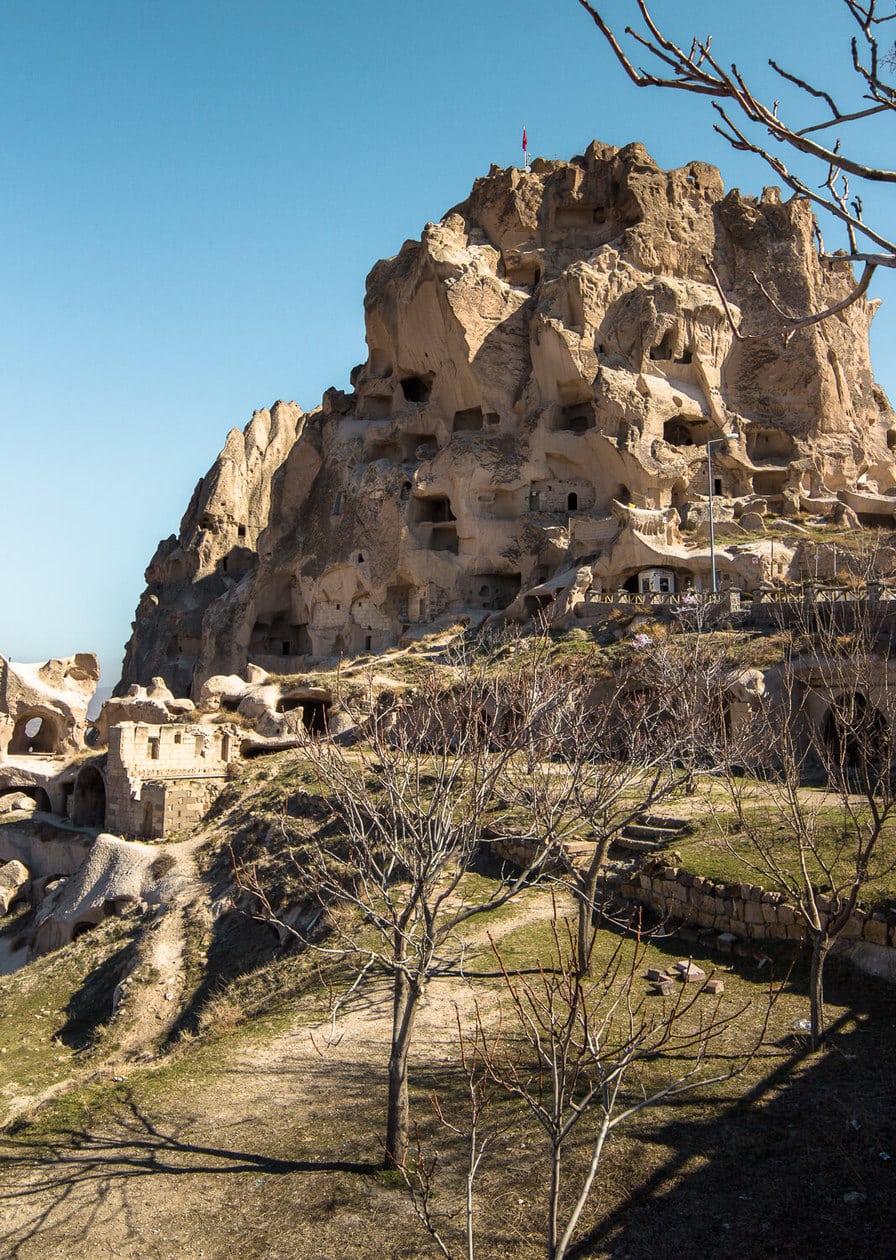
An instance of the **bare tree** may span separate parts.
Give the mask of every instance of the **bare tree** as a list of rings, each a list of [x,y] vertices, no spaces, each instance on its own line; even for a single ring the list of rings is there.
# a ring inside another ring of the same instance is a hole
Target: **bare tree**
[[[721,998],[713,1000],[703,986],[683,984],[674,998],[660,1006],[638,981],[645,950],[640,939],[620,937],[599,976],[585,979],[577,964],[574,928],[554,916],[552,954],[532,976],[513,975],[494,946],[504,981],[503,1017],[489,1026],[479,1013],[473,1029],[462,1041],[462,1062],[470,1100],[470,1121],[465,1128],[445,1118],[445,1110],[436,1098],[436,1113],[446,1126],[470,1145],[465,1181],[464,1252],[468,1260],[475,1258],[473,1195],[480,1164],[501,1135],[498,1125],[487,1121],[495,1102],[491,1087],[518,1103],[521,1123],[531,1122],[544,1139],[549,1174],[545,1182],[545,1253],[549,1260],[561,1260],[571,1252],[611,1133],[645,1109],[731,1078],[746,1067],[763,1041],[772,1000],[748,1049],[732,1058],[726,1044],[724,1066],[719,1072],[711,1067],[714,1045],[722,1042],[747,1012],[746,1004],[724,1007]],[[438,1162],[418,1144],[417,1159],[401,1165],[419,1217],[448,1260],[455,1254],[433,1190]]]
[[[586,826],[593,847],[589,860],[574,870],[570,884],[578,905],[577,958],[582,975],[588,974],[603,894],[605,873],[611,845],[646,814],[684,792],[693,794],[699,770],[714,770],[723,764],[723,749],[730,752],[729,741],[723,741],[725,670],[717,652],[713,653],[699,625],[684,625],[674,636],[639,636],[633,660],[624,667],[601,696],[594,698],[576,727],[566,753],[573,815]]]
[[[726,779],[740,834],[725,841],[737,858],[793,905],[811,946],[810,1019],[812,1048],[820,1046],[825,1034],[824,973],[827,958],[869,891],[883,890],[896,865],[896,798],[893,775],[893,732],[896,719],[896,696],[887,636],[879,636],[880,621],[874,604],[868,599],[829,605],[795,599],[791,608],[790,645],[776,682],[757,703],[748,735],[730,761]],[[824,786],[809,786],[820,774]],[[743,778],[741,767],[759,778]]]
[[[407,1151],[409,1131],[408,1059],[420,1000],[432,978],[456,966],[464,951],[459,929],[472,918],[493,912],[518,893],[550,861],[550,843],[539,847],[526,867],[509,871],[485,892],[468,897],[464,881],[484,836],[497,827],[512,795],[507,786],[512,765],[540,740],[558,705],[558,678],[544,662],[537,669],[524,653],[518,666],[505,666],[498,675],[486,657],[471,657],[452,671],[429,671],[411,695],[370,699],[370,714],[363,724],[363,738],[351,748],[329,739],[308,739],[300,755],[309,762],[336,820],[329,832],[302,839],[285,823],[287,839],[294,844],[295,867],[307,897],[315,899],[326,910],[329,932],[323,941],[301,938],[323,953],[353,959],[358,969],[354,988],[369,972],[387,973],[391,980],[393,1001],[385,1155],[387,1164],[401,1165]],[[266,918],[276,918],[253,871],[238,871],[240,884],[254,894]]]
[[[854,98],[842,108],[824,84],[814,83],[770,57],[768,61],[789,100],[765,101],[736,63],[727,64],[715,50],[711,34],[678,42],[653,18],[645,0],[630,0],[627,6],[636,21],[624,30],[633,51],[629,54],[605,17],[606,5],[580,0],[631,81],[639,87],[681,91],[708,98],[719,117],[713,128],[737,151],[753,153],[766,162],[785,185],[845,226],[848,251],[828,254],[819,238],[822,260],[841,263],[845,257],[864,265],[861,277],[846,298],[818,312],[793,312],[781,308],[758,277],[753,277],[779,319],[776,331],[786,334],[817,323],[846,308],[865,293],[877,267],[896,268],[896,242],[864,217],[861,187],[896,184],[896,173],[859,157],[856,126],[869,118],[896,113],[896,91],[885,79],[893,64],[890,44],[881,50],[881,34],[896,17],[893,5],[879,5],[876,0],[842,0],[842,9],[854,31],[849,44],[849,63],[853,76]],[[795,121],[801,103],[810,101],[818,116],[806,126]],[[742,340],[767,337],[769,333],[745,334],[731,319],[733,329]],[[652,68],[643,70],[632,57],[646,53]]]

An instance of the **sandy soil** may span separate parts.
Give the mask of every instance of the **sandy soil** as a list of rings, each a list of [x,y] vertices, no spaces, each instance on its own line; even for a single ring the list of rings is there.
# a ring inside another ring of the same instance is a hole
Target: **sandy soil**
[[[37,1146],[28,1130],[0,1141],[0,1156],[7,1167],[0,1186],[0,1254],[22,1260],[91,1255],[91,1259],[220,1260],[313,1260],[437,1254],[415,1222],[404,1192],[377,1174],[382,1155],[378,1137],[384,1115],[386,1054],[391,1011],[388,983],[377,980],[355,994],[334,1026],[298,1009],[289,1028],[266,1043],[241,1036],[216,1045],[220,1058],[214,1073],[202,1072],[182,1090],[128,1089],[129,1067],[119,1066],[107,1084],[123,1098],[110,1121],[54,1135]],[[468,986],[447,978],[432,984],[418,1016],[413,1069],[419,1079],[450,1055],[456,1039],[456,1002],[470,1000]],[[156,931],[152,955],[161,975],[150,996],[145,1017],[151,1027],[160,1001],[180,983],[178,941],[185,905],[171,907]],[[497,935],[504,935],[532,914],[521,910],[502,919]],[[388,1253],[382,1251],[383,1235],[394,1240]]]

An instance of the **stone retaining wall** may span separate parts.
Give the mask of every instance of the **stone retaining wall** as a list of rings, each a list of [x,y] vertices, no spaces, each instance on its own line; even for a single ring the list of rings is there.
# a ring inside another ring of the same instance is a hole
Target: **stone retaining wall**
[[[751,883],[721,884],[674,867],[655,867],[634,874],[620,889],[622,896],[652,908],[656,913],[702,928],[758,940],[781,939],[802,940],[805,930],[798,913],[782,894],[768,891]],[[861,940],[877,946],[896,946],[896,913],[869,913],[858,909],[840,934],[840,940]],[[819,896],[819,909],[826,910],[828,903],[827,898]]]
[[[509,862],[522,869],[526,869],[536,857],[539,847],[536,841],[528,838],[518,837],[502,837],[495,840],[484,842],[490,852],[501,860]]]

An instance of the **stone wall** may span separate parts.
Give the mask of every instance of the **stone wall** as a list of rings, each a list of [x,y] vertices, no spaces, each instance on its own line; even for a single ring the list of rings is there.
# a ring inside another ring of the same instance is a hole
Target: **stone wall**
[[[523,870],[532,863],[540,846],[535,840],[523,837],[502,837],[488,844],[488,850],[500,860],[509,862]]]
[[[106,781],[106,829],[118,835],[163,838],[175,831],[198,823],[226,781],[229,762],[239,757],[239,745],[232,730],[190,724],[151,725],[143,723],[123,723],[110,729]]]
[[[173,833],[198,824],[218,795],[225,781],[223,777],[201,779],[163,780],[144,782],[139,800],[139,820],[147,837],[162,838]]]
[[[702,928],[758,940],[802,940],[805,932],[797,911],[782,895],[748,883],[721,884],[674,867],[653,867],[636,873],[620,888],[623,896],[653,909],[657,914]],[[857,910],[840,935],[843,941],[862,941],[879,946],[896,946],[896,914],[873,913]],[[821,910],[827,909],[828,900],[823,896],[818,898]]]

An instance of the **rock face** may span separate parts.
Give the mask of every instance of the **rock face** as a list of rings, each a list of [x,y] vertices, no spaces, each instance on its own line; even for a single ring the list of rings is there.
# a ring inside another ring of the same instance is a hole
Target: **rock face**
[[[161,677],[154,677],[146,688],[134,683],[124,696],[112,697],[103,703],[99,714],[93,723],[94,741],[97,745],[108,745],[110,727],[123,722],[140,722],[152,724],[166,724],[191,713],[195,706],[188,699],[176,699]]]
[[[42,664],[21,664],[0,657],[0,762],[29,755],[62,756],[69,755],[83,747],[87,710],[99,678],[99,668],[96,656],[90,653],[80,653],[70,657],[50,660]]]
[[[535,160],[530,171],[494,169],[475,185],[469,198],[369,274],[365,306],[369,359],[352,373],[352,394],[330,391],[311,414],[283,402],[254,416],[244,435],[234,431],[184,516],[180,535],[161,544],[149,568],[124,666],[122,687],[161,676],[177,695],[198,691],[211,675],[242,673],[249,662],[279,673],[299,672],[309,659],[382,650],[444,614],[525,616],[540,608],[569,619],[606,591],[704,589],[709,581],[707,440],[736,434],[712,450],[716,517],[739,542],[717,552],[722,578],[749,588],[771,575],[772,547],[760,537],[767,514],[894,519],[896,420],[872,375],[867,348],[872,305],[863,301],[788,340],[736,341],[705,260],[710,257],[734,315],[752,328],[771,328],[775,317],[751,276],[756,271],[781,307],[808,314],[844,297],[853,281],[848,263],[820,263],[809,204],[767,189],[760,200],[724,191],[718,171],[700,162],[665,173],[637,143],[620,150],[596,143],[571,162]]]

